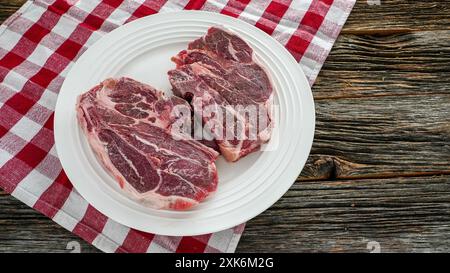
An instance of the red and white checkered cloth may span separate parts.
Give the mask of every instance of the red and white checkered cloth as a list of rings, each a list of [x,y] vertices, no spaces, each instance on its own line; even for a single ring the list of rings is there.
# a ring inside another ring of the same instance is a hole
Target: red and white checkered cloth
[[[149,14],[187,9],[197,9],[218,12],[244,20],[264,30],[284,45],[295,56],[312,85],[350,12],[355,0],[179,0],[37,0],[28,2],[0,26],[0,187],[23,202],[49,217],[59,224],[105,252],[234,252],[244,228],[244,224],[228,230],[206,235],[190,237],[168,237],[141,232],[122,225],[108,218],[89,205],[75,190],[62,169],[55,150],[53,131],[53,113],[59,90],[67,73],[74,62],[86,49],[106,33],[125,23]]]

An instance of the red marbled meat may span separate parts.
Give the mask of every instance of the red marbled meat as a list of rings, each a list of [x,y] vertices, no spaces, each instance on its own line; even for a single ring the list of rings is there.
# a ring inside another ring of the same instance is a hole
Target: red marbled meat
[[[191,102],[195,109],[208,107],[222,111],[222,115],[201,115],[203,122],[211,125],[213,135],[222,155],[229,161],[235,161],[248,154],[259,149],[261,145],[270,139],[273,124],[271,112],[273,97],[273,89],[268,75],[260,65],[255,62],[252,49],[246,42],[236,35],[220,28],[211,27],[206,35],[190,43],[187,48],[171,59],[177,64],[177,68],[168,72],[169,78],[174,94]],[[237,105],[244,107],[255,107],[258,111],[258,123],[250,122],[247,116],[236,110]],[[240,128],[227,126],[223,117],[220,121],[218,117],[230,115],[234,120],[243,124]],[[234,132],[234,137],[227,139],[223,137],[228,132]],[[254,132],[257,127],[256,136],[250,137],[250,132]]]
[[[189,208],[197,204],[216,190],[218,179],[216,167],[214,162],[218,155],[216,151],[185,135],[182,139],[175,138],[171,130],[173,124],[179,118],[171,114],[174,106],[181,106],[190,107],[186,101],[175,96],[166,98],[163,93],[149,86],[128,78],[123,77],[118,79],[107,79],[87,92],[79,96],[76,108],[78,120],[95,154],[107,171],[115,177],[124,191],[131,197],[145,205],[155,208],[180,210]]]

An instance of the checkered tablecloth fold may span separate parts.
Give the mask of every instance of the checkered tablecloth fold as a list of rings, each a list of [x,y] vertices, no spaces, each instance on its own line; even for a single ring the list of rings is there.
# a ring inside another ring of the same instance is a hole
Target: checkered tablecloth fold
[[[244,228],[244,224],[228,230],[206,235],[185,237],[169,237],[141,232],[119,224],[105,216],[90,205],[76,191],[63,171],[55,149],[53,133],[53,113],[60,88],[67,73],[79,56],[91,45],[105,34],[121,25],[141,17],[161,12],[196,9],[221,13],[246,21],[265,31],[285,46],[300,64],[312,85],[354,4],[355,0],[191,0],[37,0],[28,2],[0,26],[0,187],[29,206],[44,214],[59,224],[105,252],[234,252]]]

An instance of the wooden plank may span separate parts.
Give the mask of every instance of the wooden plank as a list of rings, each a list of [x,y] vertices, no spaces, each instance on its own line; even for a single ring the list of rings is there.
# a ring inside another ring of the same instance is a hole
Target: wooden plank
[[[367,242],[374,241],[380,243],[382,252],[410,251],[419,252],[450,252],[450,176],[436,176],[434,177],[396,178],[377,180],[364,180],[297,182],[286,195],[267,211],[247,223],[246,230],[238,247],[237,252],[272,252],[276,251],[289,252],[367,252]],[[80,241],[82,252],[96,252],[96,249],[75,236],[8,195],[0,194],[0,224],[2,228],[0,235],[0,252],[10,251],[15,252],[67,252],[66,247],[69,241]]]
[[[446,30],[450,29],[450,0],[432,0],[428,1],[424,0],[420,1],[414,0],[380,0],[381,5],[370,5],[367,3],[374,3],[378,0],[357,0],[353,10],[346,23],[342,33],[395,33],[419,30]]]
[[[300,179],[334,179],[405,176],[450,172],[450,94],[426,94],[428,95],[367,97],[344,99],[326,99],[316,101],[316,131],[311,155]]]
[[[380,35],[376,36],[362,35],[341,35],[334,46],[313,88],[314,99],[367,96],[377,96],[415,94],[450,93],[448,86],[450,86],[450,30],[432,32],[426,31],[392,35]]]
[[[327,181],[319,182],[297,182],[286,195],[271,208],[248,223],[237,250],[240,252],[369,252],[366,245],[372,241],[380,243],[381,252],[450,252],[450,176],[437,176],[435,177],[399,178],[376,180]]]

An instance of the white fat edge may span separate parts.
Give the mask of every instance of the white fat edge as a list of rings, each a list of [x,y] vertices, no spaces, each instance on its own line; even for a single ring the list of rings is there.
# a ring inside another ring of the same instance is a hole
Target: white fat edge
[[[153,190],[142,193],[138,192],[135,188],[128,183],[126,183],[123,189],[127,196],[141,204],[147,207],[158,209],[167,209],[171,207],[169,206],[179,200],[191,203],[193,207],[194,206],[200,203],[197,200],[186,197],[178,196],[176,195],[164,196],[158,193],[157,192],[162,183],[159,183],[157,187]],[[174,174],[184,181],[188,183],[196,192],[201,191],[206,193],[206,196],[210,196],[211,192],[208,192],[194,185],[185,179],[175,174]],[[159,175],[161,169],[157,169]]]
[[[171,204],[174,204],[176,201],[181,200],[190,203],[194,206],[198,204],[199,202],[193,199],[188,198],[179,196],[163,196],[153,191],[149,191],[144,193],[139,193],[130,185],[128,183],[124,189],[125,194],[131,199],[146,207],[156,209],[169,209]]]
[[[238,144],[239,145],[233,145],[229,144],[229,140],[225,140],[221,143],[226,143],[221,146],[224,146],[227,150],[228,151],[233,153],[239,153],[241,150],[243,142],[243,140],[240,140]]]
[[[101,142],[96,133],[96,128],[94,127],[92,128],[92,132],[89,132],[87,125],[87,119],[91,120],[89,113],[86,108],[90,106],[94,107],[94,105],[90,102],[85,105],[80,104],[80,96],[77,105],[77,114],[78,120],[81,124],[82,130],[84,131],[84,135],[87,137],[88,143],[97,158],[99,159],[103,166],[105,168],[115,175],[120,174],[106,155],[106,158],[102,152],[102,151],[107,152],[105,145]]]
[[[269,123],[264,130],[259,133],[261,135],[260,138],[264,140],[266,142],[270,140],[272,132],[275,126],[274,113],[274,94],[272,93],[269,98],[265,103],[264,107],[266,108],[264,109],[268,109],[267,114],[269,119],[268,121]]]

